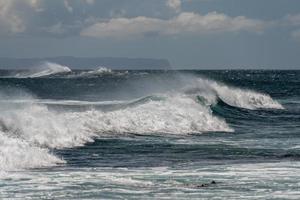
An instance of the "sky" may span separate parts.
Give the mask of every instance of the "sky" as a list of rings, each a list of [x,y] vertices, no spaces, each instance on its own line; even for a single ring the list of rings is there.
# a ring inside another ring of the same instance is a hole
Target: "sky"
[[[300,0],[0,0],[0,57],[15,57],[19,58],[36,57],[68,56],[87,57],[125,57],[164,58],[169,60],[174,68],[195,69],[300,69]]]

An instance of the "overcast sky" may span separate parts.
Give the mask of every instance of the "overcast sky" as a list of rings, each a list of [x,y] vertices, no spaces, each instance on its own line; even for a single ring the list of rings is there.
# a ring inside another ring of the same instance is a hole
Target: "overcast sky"
[[[284,69],[289,68],[300,69],[300,0],[0,0],[0,57],[27,57],[72,56],[91,57],[96,56],[129,57],[164,58],[168,59],[174,67],[206,69],[219,68],[280,68]]]

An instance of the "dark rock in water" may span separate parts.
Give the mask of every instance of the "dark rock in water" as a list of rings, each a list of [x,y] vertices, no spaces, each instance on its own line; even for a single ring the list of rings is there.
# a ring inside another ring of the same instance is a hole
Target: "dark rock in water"
[[[200,184],[202,185],[197,185],[197,188],[208,187],[210,185],[208,184]]]
[[[196,186],[196,188],[210,187],[208,186],[217,184],[216,181],[212,180],[214,181],[212,181],[209,183],[204,183]]]

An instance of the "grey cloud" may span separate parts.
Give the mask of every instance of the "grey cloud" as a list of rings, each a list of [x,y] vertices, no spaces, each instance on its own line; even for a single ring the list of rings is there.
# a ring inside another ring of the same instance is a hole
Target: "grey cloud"
[[[198,35],[210,33],[235,32],[245,31],[258,33],[270,28],[284,25],[295,28],[291,36],[294,36],[300,27],[300,14],[288,15],[281,19],[270,21],[266,21],[244,16],[230,16],[221,12],[211,12],[204,14],[200,14],[192,11],[184,12],[185,5],[189,5],[193,0],[155,0],[151,1],[137,0],[131,0],[130,4],[123,0],[102,0],[100,1],[92,0],[0,0],[0,35],[20,34],[34,36],[38,35],[44,37],[65,37],[78,35],[97,38],[113,37],[118,38],[125,38],[138,36],[155,37],[169,35]],[[135,10],[131,7],[135,4]]]
[[[106,22],[98,22],[89,27],[88,27],[81,32],[81,36],[98,37],[116,37],[121,38],[135,36],[140,36],[150,32],[151,33],[158,33],[161,35],[170,35],[193,34],[197,34],[221,32],[237,32],[242,31],[261,32],[264,27],[264,22],[259,20],[249,19],[243,16],[233,17],[223,14],[215,12],[212,12],[205,15],[200,15],[196,13],[188,12],[184,12],[173,18],[169,19],[150,18],[142,16],[131,18],[117,18],[111,19]]]
[[[291,36],[298,41],[300,41],[300,29],[292,31]]]
[[[293,39],[300,41],[300,14],[296,14],[292,15],[290,14],[286,16],[285,16],[282,21],[282,25],[287,27],[291,27],[294,28],[294,30],[292,30],[290,34]],[[296,31],[295,29],[296,28]]]
[[[65,0],[63,1],[64,3],[65,8],[69,11],[67,12],[70,12],[72,13],[73,12],[73,8],[70,4],[68,0]]]
[[[52,1],[44,0],[0,0],[0,34],[3,35],[19,34],[28,35],[39,35],[43,36],[56,35],[67,35],[68,31],[71,35],[78,34],[86,22],[86,19],[89,18],[89,12],[87,11],[95,2],[91,0],[50,0]],[[81,28],[77,26],[81,24]],[[72,32],[76,29],[76,33]]]
[[[12,33],[17,33],[24,32],[26,29],[26,22],[22,13],[16,11],[21,7],[24,9],[37,9],[38,3],[37,1],[31,0],[26,0],[22,1],[14,0],[6,1],[8,0],[0,0],[0,22],[1,32]]]
[[[290,15],[285,16],[283,20],[285,24],[286,23],[289,25],[296,26],[300,26],[300,14],[296,14],[294,15],[288,14]]]
[[[179,12],[181,9],[181,0],[167,0],[166,3],[167,6],[172,9],[176,11],[177,12]]]

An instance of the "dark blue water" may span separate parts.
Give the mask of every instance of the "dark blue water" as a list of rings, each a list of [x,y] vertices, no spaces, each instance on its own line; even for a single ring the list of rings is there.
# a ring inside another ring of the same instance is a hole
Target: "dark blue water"
[[[96,71],[71,71],[64,70],[33,72],[1,71],[0,86],[0,171],[0,194],[1,198],[60,199],[189,199],[296,199],[300,197],[300,71],[255,71],[250,70],[234,71],[112,71],[103,69]]]

